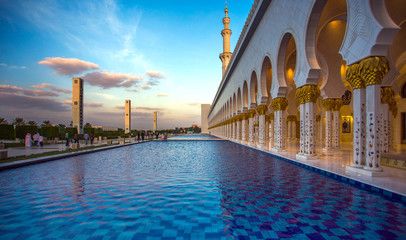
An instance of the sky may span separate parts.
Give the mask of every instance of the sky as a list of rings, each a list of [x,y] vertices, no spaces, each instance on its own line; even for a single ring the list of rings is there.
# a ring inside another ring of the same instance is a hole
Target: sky
[[[225,2],[220,0],[179,0],[175,1],[163,0],[67,0],[0,0],[0,118],[5,118],[10,123],[15,117],[22,117],[26,122],[33,120],[39,124],[48,119],[52,123],[69,125],[72,119],[72,78],[79,77],[84,78],[84,123],[88,122],[95,126],[111,126],[124,128],[124,100],[132,100],[132,129],[152,129],[153,112],[158,111],[158,129],[164,129],[201,124],[200,116],[201,104],[211,104],[214,98],[222,77],[222,67],[219,55],[222,51],[222,19],[224,15]],[[231,50],[233,51],[254,0],[229,0],[228,5],[231,28],[233,32],[231,39]]]

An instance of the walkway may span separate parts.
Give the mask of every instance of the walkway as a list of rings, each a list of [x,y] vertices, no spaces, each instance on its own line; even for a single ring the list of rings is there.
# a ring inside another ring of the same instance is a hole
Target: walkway
[[[279,156],[303,164],[339,175],[351,179],[402,195],[406,198],[406,171],[399,169],[382,166],[382,169],[390,175],[387,177],[371,177],[355,173],[356,172],[347,171],[345,167],[352,164],[352,146],[349,144],[345,144],[341,145],[341,149],[327,152],[322,150],[320,147],[316,148],[318,158],[315,160],[311,160],[305,161],[296,159],[296,155],[299,150],[299,142],[296,141],[292,142],[288,142],[286,148],[286,152],[276,153],[270,153],[277,156]],[[403,154],[405,150],[398,150],[392,154]],[[256,148],[253,148],[257,150],[262,151]],[[268,153],[268,151],[263,151]]]

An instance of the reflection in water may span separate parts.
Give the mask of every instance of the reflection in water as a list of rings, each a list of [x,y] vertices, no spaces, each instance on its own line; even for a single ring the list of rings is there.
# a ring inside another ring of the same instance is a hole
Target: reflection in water
[[[68,237],[97,238],[101,236],[108,238],[144,239],[148,237],[165,238],[182,237],[188,239],[255,238],[259,239],[280,238],[342,238],[355,236],[363,238],[365,232],[389,239],[400,238],[406,234],[406,207],[402,205],[307,170],[246,147],[225,141],[155,141],[146,143],[115,149],[0,172],[0,239],[14,238],[23,234],[21,238],[31,237],[35,239]],[[360,230],[367,226],[383,226],[374,230]]]

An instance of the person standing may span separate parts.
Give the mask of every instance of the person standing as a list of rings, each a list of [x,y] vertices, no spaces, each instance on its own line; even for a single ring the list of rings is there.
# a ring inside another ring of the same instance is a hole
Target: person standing
[[[87,144],[89,137],[88,133],[85,133],[84,136],[85,141],[85,145],[87,145]]]
[[[38,139],[39,143],[39,146],[42,147],[43,147],[43,143],[44,137],[40,135]]]
[[[92,132],[90,135],[90,140],[92,146],[93,144],[94,139],[94,135]]]
[[[25,147],[27,148],[31,147],[32,142],[31,135],[30,133],[27,133],[25,139]]]
[[[145,134],[143,130],[141,134],[142,141],[144,141]]]
[[[155,132],[156,138],[157,141],[158,139],[159,134],[158,131]]]
[[[138,130],[137,137],[137,141],[140,141],[140,132]]]
[[[69,137],[70,133],[68,131],[65,135],[66,141],[66,146],[69,146],[70,144],[70,135]]]
[[[38,132],[33,135],[34,144],[33,145],[37,147],[38,146],[38,142],[39,134]]]

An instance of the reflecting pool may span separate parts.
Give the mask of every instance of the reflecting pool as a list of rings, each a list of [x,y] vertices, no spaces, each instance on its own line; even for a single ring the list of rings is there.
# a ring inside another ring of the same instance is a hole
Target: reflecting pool
[[[382,197],[329,178],[252,149],[226,141],[155,141],[13,169],[0,172],[0,239],[184,239],[270,239],[275,238],[328,239],[378,238],[401,239],[406,237],[406,206],[400,203],[388,201]]]

